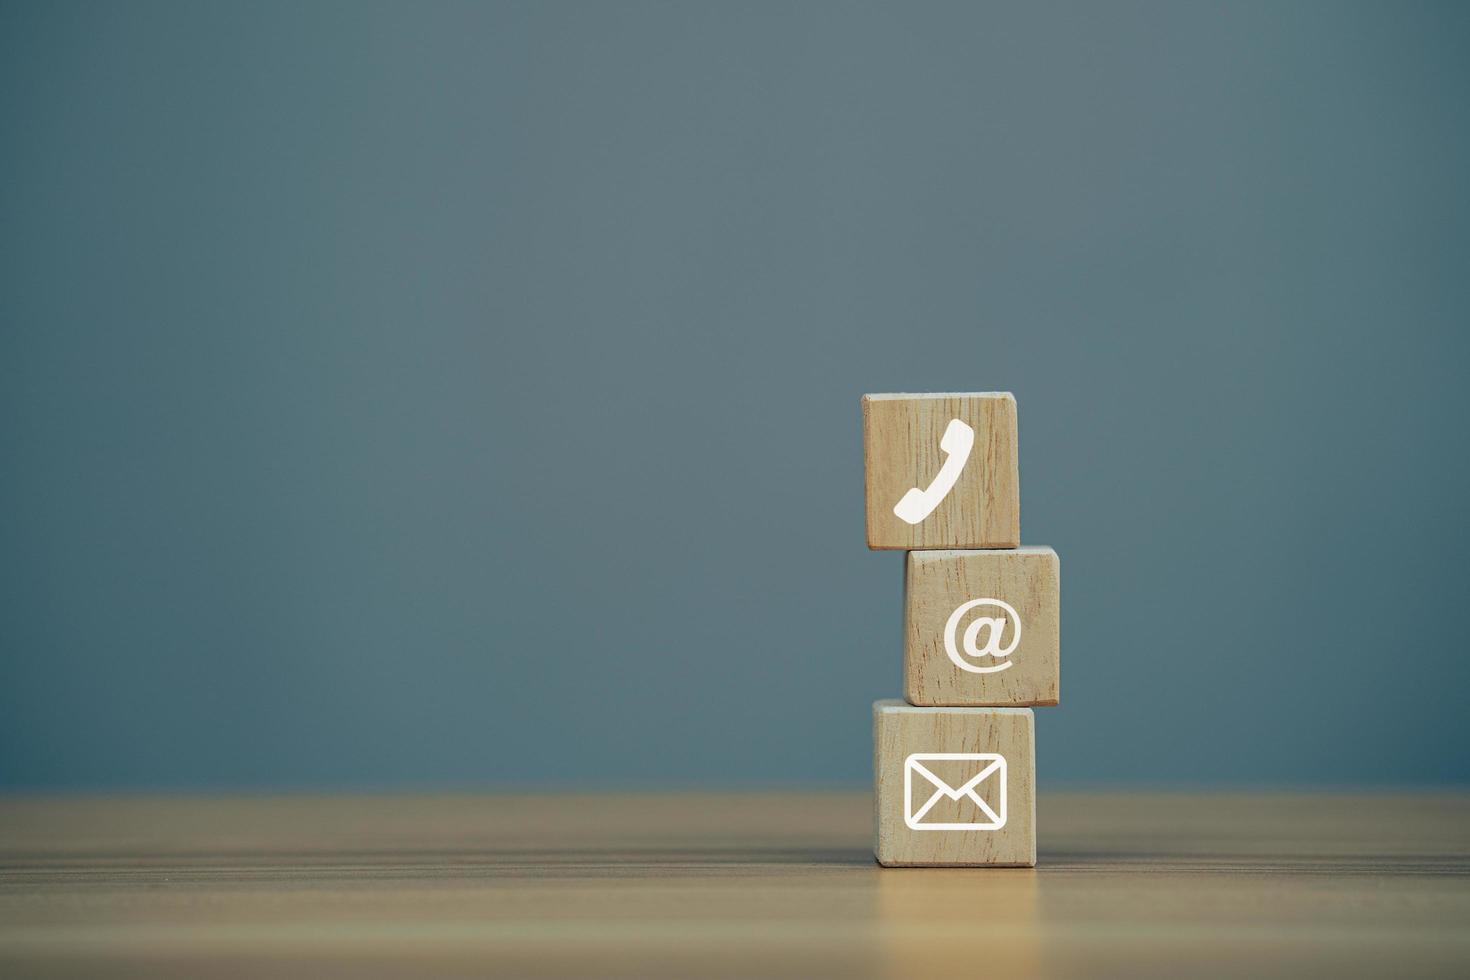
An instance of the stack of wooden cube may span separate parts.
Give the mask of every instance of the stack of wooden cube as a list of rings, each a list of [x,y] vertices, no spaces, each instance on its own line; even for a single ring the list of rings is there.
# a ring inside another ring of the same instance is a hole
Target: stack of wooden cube
[[[1020,547],[1017,412],[1011,393],[884,394],[863,396],[867,543],[870,549],[904,550],[904,700],[881,700],[874,705],[875,857],[884,866],[1034,866],[1036,860],[1034,726],[1033,706],[1059,703],[1059,559],[1050,547]]]

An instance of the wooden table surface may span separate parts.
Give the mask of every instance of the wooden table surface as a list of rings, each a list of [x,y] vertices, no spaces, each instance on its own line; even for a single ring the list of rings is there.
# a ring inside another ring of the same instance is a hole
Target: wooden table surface
[[[1040,866],[1034,870],[883,870],[870,856],[870,799],[862,793],[0,800],[0,976],[113,975],[381,976],[386,975],[802,976],[1251,975],[1470,975],[1470,794],[1048,794],[1039,798]]]

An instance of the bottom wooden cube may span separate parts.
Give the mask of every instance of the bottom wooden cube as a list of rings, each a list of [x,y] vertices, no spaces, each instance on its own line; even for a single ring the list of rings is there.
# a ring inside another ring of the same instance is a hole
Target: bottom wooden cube
[[[875,855],[883,866],[1034,866],[1036,862],[1035,822],[1034,714],[1030,708],[982,707],[917,707],[896,699],[874,703]]]

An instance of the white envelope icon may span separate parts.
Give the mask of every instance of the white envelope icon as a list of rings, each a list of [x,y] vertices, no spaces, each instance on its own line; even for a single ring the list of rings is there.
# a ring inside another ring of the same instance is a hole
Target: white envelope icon
[[[906,825],[913,830],[999,830],[1006,823],[1006,761],[1001,755],[990,753],[915,753],[906,757],[904,769],[904,801]],[[923,822],[924,816],[943,798],[972,805],[977,811],[973,822],[955,823]],[[925,766],[925,762],[969,762],[961,783],[956,787],[937,776]],[[978,791],[982,784],[991,779],[998,780],[998,806],[994,808],[987,804]]]

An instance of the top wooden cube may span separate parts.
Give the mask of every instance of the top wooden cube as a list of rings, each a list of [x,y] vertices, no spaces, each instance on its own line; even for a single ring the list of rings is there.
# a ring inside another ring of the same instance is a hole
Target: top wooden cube
[[[869,394],[863,396],[867,544],[869,548],[915,550],[1016,548],[1020,544],[1017,416],[1014,395],[1005,392],[956,394]]]

